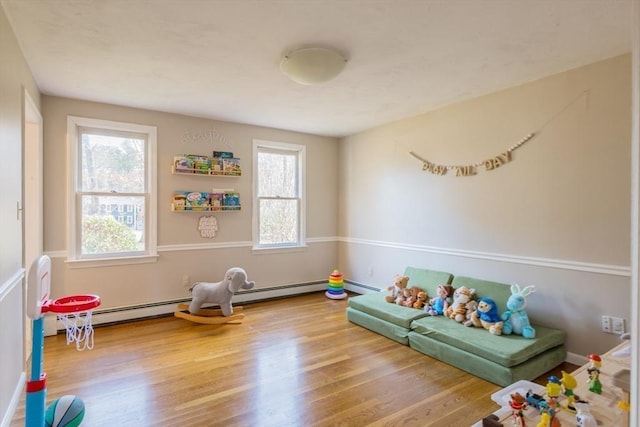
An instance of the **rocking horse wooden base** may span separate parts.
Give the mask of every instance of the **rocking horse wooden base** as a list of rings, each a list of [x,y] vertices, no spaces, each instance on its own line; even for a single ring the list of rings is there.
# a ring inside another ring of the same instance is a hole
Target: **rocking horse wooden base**
[[[189,304],[180,303],[177,310],[174,312],[174,316],[197,323],[206,324],[240,323],[244,317],[244,313],[237,313],[242,311],[242,306],[234,307],[234,314],[227,316],[223,316],[221,309],[200,309],[198,314],[192,314],[188,312]]]

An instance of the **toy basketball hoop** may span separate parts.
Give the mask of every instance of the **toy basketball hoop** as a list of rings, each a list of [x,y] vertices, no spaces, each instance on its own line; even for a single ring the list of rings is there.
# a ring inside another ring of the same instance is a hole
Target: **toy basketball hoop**
[[[92,311],[102,303],[97,295],[75,295],[59,298],[54,300],[50,299],[51,261],[48,256],[42,255],[33,261],[28,274],[26,310],[28,317],[33,320],[32,338],[31,373],[26,385],[26,427],[43,427],[45,423],[46,375],[43,371],[44,323],[44,315],[48,312],[55,313],[66,329],[67,345],[75,341],[77,350],[93,349]]]
[[[92,310],[99,306],[101,302],[99,297],[95,295],[85,294],[62,297],[54,300],[50,300],[50,279],[51,263],[48,256],[42,256],[34,261],[29,272],[27,296],[27,315],[35,321],[40,320],[48,312],[55,313],[66,330],[67,345],[75,341],[77,350],[92,349],[93,343]]]
[[[99,306],[101,302],[99,296],[88,294],[82,294],[80,295],[66,296],[49,302],[42,307],[42,311],[56,313],[58,318],[66,330],[66,335],[67,345],[75,341],[77,350],[92,349],[94,344],[93,337],[92,314],[93,309]]]

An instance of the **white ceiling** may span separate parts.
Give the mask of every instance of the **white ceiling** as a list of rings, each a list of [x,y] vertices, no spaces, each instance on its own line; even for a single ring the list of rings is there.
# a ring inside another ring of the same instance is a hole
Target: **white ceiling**
[[[631,0],[214,0],[1,0],[40,90],[47,94],[332,136],[343,136],[562,71],[631,51]],[[345,71],[334,80],[315,86],[302,86],[287,79],[279,72],[279,60],[290,50],[315,45],[336,47],[349,58]]]

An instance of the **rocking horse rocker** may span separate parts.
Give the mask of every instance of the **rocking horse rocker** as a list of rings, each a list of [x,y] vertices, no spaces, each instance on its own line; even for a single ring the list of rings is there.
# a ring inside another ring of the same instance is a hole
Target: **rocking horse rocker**
[[[240,289],[250,289],[254,287],[255,281],[247,281],[247,273],[241,268],[235,267],[229,269],[225,274],[224,280],[220,282],[195,282],[190,289],[192,293],[192,300],[190,304],[178,304],[178,310],[174,312],[174,316],[188,320],[196,323],[209,324],[240,323],[244,317],[244,313],[234,313],[234,309],[231,303],[232,296]],[[219,305],[220,309],[204,308],[201,307],[205,304],[212,304]],[[243,307],[236,307],[236,311],[241,311]]]

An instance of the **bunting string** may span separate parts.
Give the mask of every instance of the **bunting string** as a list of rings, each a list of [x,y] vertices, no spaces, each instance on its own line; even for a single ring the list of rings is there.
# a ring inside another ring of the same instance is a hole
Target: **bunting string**
[[[511,152],[515,150],[534,137],[535,133],[530,133],[514,144],[505,151],[488,159],[467,165],[442,165],[431,162],[421,157],[412,151],[409,154],[423,162],[423,166],[422,170],[430,172],[436,175],[444,175],[449,171],[455,171],[455,176],[469,176],[476,175],[476,168],[483,166],[488,171],[495,169],[511,161]]]
[[[512,159],[511,153],[533,138],[537,134],[565,111],[579,100],[584,98],[584,106],[587,110],[589,101],[589,91],[585,90],[577,97],[560,109],[557,113],[553,115],[535,132],[530,133],[511,146],[505,151],[487,159],[470,164],[462,165],[445,165],[432,162],[420,156],[411,150],[409,154],[422,162],[423,164],[422,170],[437,175],[444,175],[450,171],[455,172],[455,176],[472,176],[477,174],[478,168],[483,168],[487,171],[491,171],[511,161]]]

